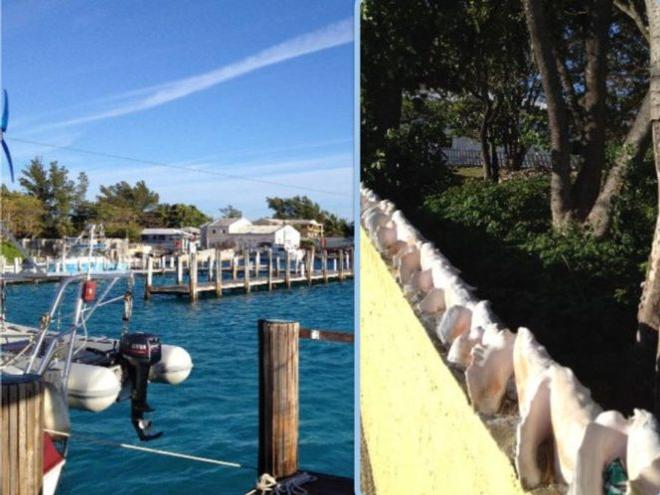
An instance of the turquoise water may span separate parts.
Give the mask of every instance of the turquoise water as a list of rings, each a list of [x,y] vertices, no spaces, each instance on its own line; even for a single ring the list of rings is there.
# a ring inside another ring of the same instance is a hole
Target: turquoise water
[[[256,466],[258,422],[257,322],[261,317],[299,320],[302,326],[353,331],[353,281],[246,294],[227,295],[220,299],[203,298],[193,305],[183,298],[156,296],[150,301],[142,301],[142,279],[138,277],[135,288],[136,300],[131,328],[159,334],[163,342],[183,346],[190,352],[195,366],[188,380],[177,386],[153,384],[149,390],[155,429],[165,431],[164,437],[142,445],[150,447]],[[75,432],[118,442],[139,444],[129,420],[129,404],[124,401],[98,414],[72,410],[72,438],[66,467],[60,483],[59,494],[218,494],[243,494],[253,487],[257,471],[211,465],[142,453],[76,440]],[[353,420],[354,360],[353,347],[349,345],[302,340],[300,354],[300,435],[299,458],[302,469],[353,477]],[[55,288],[53,284],[9,286],[7,318],[11,321],[35,325],[39,315],[47,309]],[[119,335],[122,305],[112,305],[100,309],[93,317],[91,335]],[[155,277],[155,284],[165,283],[166,278]]]

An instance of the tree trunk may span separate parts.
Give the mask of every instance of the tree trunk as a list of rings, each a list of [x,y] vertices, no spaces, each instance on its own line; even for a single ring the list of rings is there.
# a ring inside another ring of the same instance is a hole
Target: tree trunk
[[[651,135],[650,108],[651,100],[649,91],[641,104],[635,119],[624,141],[621,153],[617,158],[607,177],[604,185],[586,221],[586,225],[591,228],[596,237],[601,238],[608,232],[611,223],[612,205],[613,200],[620,192],[624,184],[626,172],[632,164],[641,160],[650,143]]]
[[[562,89],[554,55],[548,27],[541,0],[523,0],[524,9],[534,55],[541,77],[546,99],[551,139],[551,154],[552,162],[551,185],[551,209],[553,226],[560,229],[564,227],[570,221],[571,209],[570,157],[569,150],[570,144],[566,104],[562,95]]]
[[[499,159],[497,153],[497,147],[495,141],[491,141],[491,177],[492,181],[497,183],[499,180],[499,170],[500,168],[499,163]]]
[[[647,12],[649,20],[650,42],[651,101],[650,114],[652,126],[653,145],[656,173],[658,180],[658,201],[660,207],[660,4],[655,0],[646,0]],[[660,328],[660,212],[656,221],[656,226],[648,266],[638,313],[639,336],[643,336],[654,333],[658,342],[657,333]],[[659,375],[660,347],[656,349],[655,400],[655,411],[657,416],[660,409],[660,384]],[[641,341],[648,342],[649,338]]]
[[[492,106],[490,100],[486,105],[486,109],[480,130],[480,140],[482,164],[484,179],[488,180],[492,180],[492,174],[490,154],[489,147],[488,134],[490,120],[492,113]]]
[[[605,160],[605,120],[607,89],[606,84],[607,68],[608,34],[611,21],[612,0],[595,0],[589,16],[588,34],[585,43],[586,58],[585,79],[585,119],[584,126],[585,144],[583,154],[584,162],[578,174],[573,189],[574,215],[576,220],[584,221],[598,197]]]

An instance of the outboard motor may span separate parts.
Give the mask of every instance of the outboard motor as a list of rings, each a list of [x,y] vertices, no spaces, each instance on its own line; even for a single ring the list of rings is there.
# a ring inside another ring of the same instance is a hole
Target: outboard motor
[[[132,384],[131,405],[131,420],[140,440],[147,441],[160,437],[162,432],[152,434],[148,432],[153,424],[151,420],[144,419],[144,413],[154,411],[147,403],[147,395],[148,379],[150,368],[161,359],[161,343],[159,337],[148,333],[137,332],[123,334],[120,341],[120,355]]]

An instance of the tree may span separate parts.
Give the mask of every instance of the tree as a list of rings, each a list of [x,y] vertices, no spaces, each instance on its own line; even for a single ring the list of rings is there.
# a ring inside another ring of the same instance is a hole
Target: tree
[[[646,277],[638,313],[638,339],[646,346],[653,341],[657,347],[656,357],[655,403],[656,415],[660,410],[660,340],[657,335],[660,330],[660,211],[659,209],[649,260]],[[660,208],[660,4],[655,0],[646,0],[646,6],[649,22],[651,57],[650,62],[651,82],[650,89],[651,95],[650,118],[652,129],[654,154],[656,174],[658,181],[658,203]]]
[[[144,181],[139,181],[133,186],[124,181],[122,181],[110,186],[101,186],[97,201],[96,212],[98,219],[104,223],[107,235],[127,236],[133,239],[139,236],[140,227],[148,225],[159,202],[159,195],[147,187]]]
[[[212,219],[203,213],[193,205],[188,205],[179,203],[173,204],[159,204],[154,211],[153,220],[149,225],[157,227],[179,228],[188,226],[199,227]]]
[[[241,218],[243,215],[242,211],[233,207],[231,204],[230,204],[225,207],[219,209],[222,218]]]
[[[85,173],[80,174],[77,182],[69,179],[68,170],[65,166],[60,166],[57,161],[51,162],[47,171],[40,158],[34,158],[28,166],[19,181],[27,194],[40,200],[44,207],[43,219],[44,229],[44,235],[55,237],[72,234],[74,230],[74,225],[71,217],[84,205],[88,182]]]
[[[636,69],[646,61],[646,54],[637,23],[631,27],[619,11],[615,11],[613,0],[594,0],[582,3],[562,2],[548,10],[542,0],[522,0],[535,59],[542,79],[549,123],[552,158],[551,205],[553,225],[561,230],[573,223],[581,224],[593,229],[597,235],[604,235],[609,224],[612,199],[619,192],[626,168],[642,156],[648,144],[647,106]],[[618,141],[622,150],[616,158],[603,187],[603,174],[607,169],[608,133],[610,138]],[[571,179],[571,153],[576,144],[581,158],[575,179]],[[622,39],[630,39],[630,29],[634,29],[637,40],[632,50]],[[636,108],[627,113],[621,110],[633,100]],[[628,124],[609,126],[608,122],[622,122]],[[623,79],[627,80],[629,89],[619,83]],[[636,118],[622,118],[622,112],[631,115]],[[620,10],[624,2],[616,2]]]
[[[34,196],[10,191],[3,185],[0,193],[2,204],[0,210],[2,223],[17,237],[28,237],[33,238],[41,235],[44,230],[44,221],[45,209],[41,200]]]
[[[318,203],[316,203],[306,196],[295,196],[291,198],[268,197],[267,200],[268,207],[274,211],[273,218],[282,219],[305,219],[316,220],[324,225],[324,232],[326,236],[348,236],[352,235],[353,227],[348,221],[322,209]]]

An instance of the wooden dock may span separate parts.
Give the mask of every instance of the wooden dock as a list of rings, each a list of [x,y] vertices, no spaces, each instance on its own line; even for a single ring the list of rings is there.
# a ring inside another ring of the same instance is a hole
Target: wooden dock
[[[147,259],[146,277],[144,295],[145,299],[149,299],[154,295],[165,295],[187,297],[192,301],[197,300],[201,294],[208,293],[220,297],[225,293],[240,291],[247,293],[254,289],[265,289],[270,291],[276,288],[290,288],[295,285],[321,283],[344,280],[353,277],[352,249],[340,250],[333,252],[325,250],[317,254],[313,248],[307,251],[303,260],[295,262],[287,252],[283,268],[279,257],[274,258],[271,250],[246,250],[240,255],[217,250],[211,256],[207,253],[205,261],[196,252],[176,259],[176,280],[174,284],[164,285],[155,285],[153,275],[159,273],[154,269],[152,257]],[[204,270],[207,280],[200,280],[200,274]],[[226,272],[232,273],[230,278],[223,277]]]

